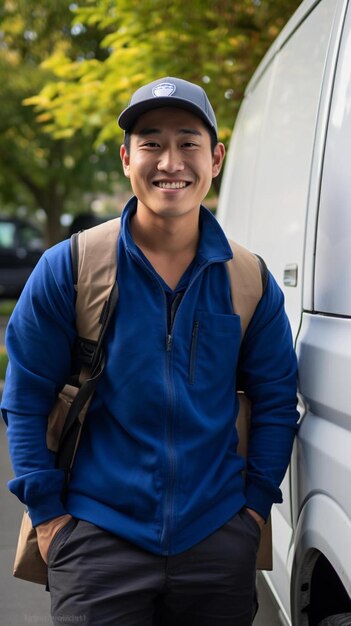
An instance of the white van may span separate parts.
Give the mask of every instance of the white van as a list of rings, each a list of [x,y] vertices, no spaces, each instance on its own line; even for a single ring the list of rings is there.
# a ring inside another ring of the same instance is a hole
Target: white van
[[[228,235],[264,258],[284,292],[299,359],[300,393],[300,428],[290,467],[283,484],[284,503],[273,509],[274,570],[264,575],[279,604],[283,621],[294,626],[351,626],[351,207],[351,0],[305,0],[276,40],[250,81],[236,122],[224,172],[217,216]]]

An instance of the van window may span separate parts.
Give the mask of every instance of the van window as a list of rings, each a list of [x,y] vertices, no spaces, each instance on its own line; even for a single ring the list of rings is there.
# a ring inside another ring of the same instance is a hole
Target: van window
[[[0,222],[0,247],[5,249],[9,249],[14,247],[15,243],[15,230],[16,232],[15,224],[8,222]]]
[[[320,202],[316,250],[314,305],[315,311],[336,315],[351,316],[351,248],[350,243],[351,221],[350,153],[351,139],[351,12],[349,7],[339,59],[334,88],[327,137]]]
[[[19,241],[20,245],[31,250],[37,248],[43,248],[44,244],[43,238],[41,234],[38,229],[34,228],[31,224],[23,224],[19,226],[18,233]]]

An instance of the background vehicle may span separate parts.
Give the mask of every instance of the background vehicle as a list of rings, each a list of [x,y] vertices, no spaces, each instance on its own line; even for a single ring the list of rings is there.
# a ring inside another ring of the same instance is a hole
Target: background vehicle
[[[17,298],[20,294],[27,279],[40,257],[44,250],[44,244],[43,237],[39,229],[28,221],[10,217],[0,217],[0,298]]]
[[[78,232],[81,230],[85,230],[100,224],[117,216],[110,215],[106,215],[98,216],[92,213],[86,212],[77,214],[73,220],[68,230],[68,236],[70,236],[74,233]]]
[[[291,463],[283,484],[284,503],[273,508],[274,570],[264,575],[279,604],[285,622],[294,626],[351,626],[351,384],[351,169],[351,3],[346,0],[306,0],[300,6],[262,61],[249,84],[236,123],[224,173],[217,216],[227,234],[263,257],[283,289],[299,360],[300,384],[300,428]]]

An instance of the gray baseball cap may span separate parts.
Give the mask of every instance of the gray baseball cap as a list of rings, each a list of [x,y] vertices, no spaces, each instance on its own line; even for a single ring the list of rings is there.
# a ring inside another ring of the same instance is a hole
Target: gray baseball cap
[[[201,87],[197,85],[179,78],[169,77],[165,77],[150,83],[140,88],[133,94],[128,107],[122,111],[118,119],[118,123],[121,128],[126,131],[131,131],[135,123],[140,116],[150,110],[163,107],[174,107],[184,109],[191,112],[200,117],[218,139],[218,131],[216,119],[213,109],[205,92]]]

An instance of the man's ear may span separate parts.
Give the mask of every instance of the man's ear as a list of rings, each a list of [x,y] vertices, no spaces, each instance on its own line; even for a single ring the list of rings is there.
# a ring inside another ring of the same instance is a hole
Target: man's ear
[[[129,173],[129,166],[130,160],[129,153],[123,143],[120,148],[120,156],[122,163],[125,176],[129,178],[130,174]]]
[[[212,177],[215,178],[220,172],[223,162],[225,155],[225,147],[223,143],[217,143],[217,145],[215,146],[213,155],[212,160]]]

